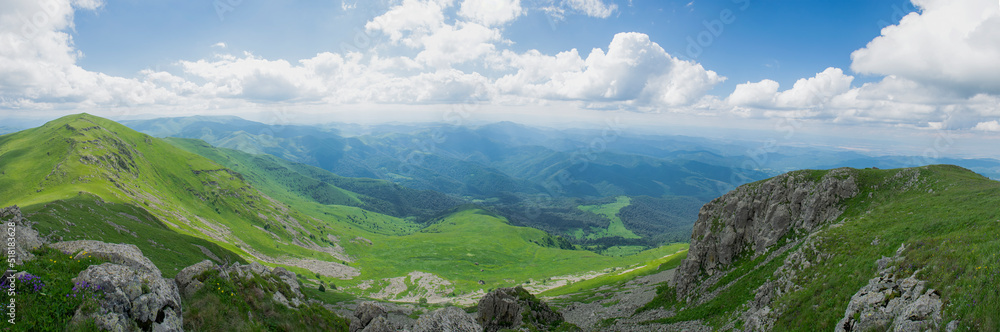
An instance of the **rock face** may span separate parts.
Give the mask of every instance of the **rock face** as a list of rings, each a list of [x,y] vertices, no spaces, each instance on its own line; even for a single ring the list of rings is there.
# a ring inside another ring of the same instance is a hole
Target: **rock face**
[[[2,226],[4,237],[4,247],[10,242],[8,228],[13,225],[15,233],[13,239],[15,254],[15,260],[17,264],[21,264],[25,260],[32,260],[34,256],[29,250],[35,249],[46,243],[45,239],[39,236],[39,233],[32,228],[32,224],[27,220],[23,218],[19,208],[17,205],[0,209],[0,222]],[[6,247],[2,251],[4,257],[8,257],[8,251]]]
[[[481,331],[483,330],[470,315],[466,313],[462,310],[454,307],[448,307],[436,310],[419,318],[413,327],[412,332],[458,332]]]
[[[904,248],[902,246],[897,252],[897,257],[880,259],[877,263],[880,268],[879,276],[873,278],[852,297],[842,319],[838,323],[836,331],[868,331],[873,330],[914,331],[937,330],[941,328],[942,317],[941,312],[943,303],[937,290],[925,288],[925,282],[917,279],[914,274],[903,279],[895,273],[895,266],[885,266],[898,258]]]
[[[792,172],[760,182],[744,185],[704,205],[694,226],[688,256],[678,269],[674,281],[679,299],[687,296],[695,287],[702,273],[711,276],[726,269],[740,255],[758,256],[764,253],[784,236],[794,231],[808,232],[839,217],[842,212],[841,202],[856,195],[858,191],[853,169],[833,169],[819,179],[812,178],[810,171]]]
[[[142,253],[136,246],[123,244],[110,244],[97,241],[73,241],[51,244],[53,248],[79,255],[91,255],[109,260],[112,262],[90,266],[73,279],[78,287],[90,287],[104,292],[104,296],[95,312],[84,312],[82,308],[75,313],[73,320],[78,321],[93,318],[99,328],[114,331],[183,331],[181,299],[176,285],[172,280],[162,278],[161,273]]]
[[[375,302],[364,302],[359,304],[354,314],[355,319],[350,325],[349,332],[371,331],[367,329],[377,318],[382,318],[383,323],[387,323],[385,321],[388,312],[385,307]],[[381,327],[371,326],[373,331]]]
[[[522,287],[518,286],[513,288],[498,288],[485,295],[478,303],[478,313],[477,320],[485,332],[494,332],[504,329],[516,329],[523,326],[531,326],[537,330],[547,330],[565,320],[562,314],[553,310],[546,304],[537,299]]]

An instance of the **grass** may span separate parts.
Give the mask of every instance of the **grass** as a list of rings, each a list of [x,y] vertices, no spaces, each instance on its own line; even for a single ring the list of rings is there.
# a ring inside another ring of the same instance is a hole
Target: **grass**
[[[7,331],[58,331],[79,329],[86,330],[86,324],[93,324],[92,320],[79,326],[67,326],[77,308],[84,306],[84,310],[97,310],[98,302],[104,295],[103,291],[91,285],[74,285],[72,279],[91,265],[103,263],[100,259],[89,257],[78,259],[54,249],[43,247],[33,251],[35,259],[14,267],[15,269],[28,272],[29,276],[19,278],[14,282],[16,293],[11,297],[8,291],[10,285],[5,278],[0,285],[3,290],[0,294],[0,303],[4,303],[4,319],[0,320],[0,329]],[[13,301],[16,306],[15,324],[9,324],[8,305]]]
[[[219,276],[217,271],[212,270],[197,277],[206,285],[189,298],[185,299],[184,314],[184,330],[210,331],[348,331],[349,320],[340,317],[318,304],[308,303],[293,309],[276,302],[271,298],[275,292],[288,293],[287,285],[275,280],[268,280],[260,276],[248,280],[242,279],[230,280]]]
[[[627,272],[614,272],[590,279],[581,281],[556,288],[540,293],[539,296],[551,297],[569,295],[574,299],[580,300],[580,302],[590,302],[593,300],[592,296],[596,293],[599,288],[607,286],[611,287],[622,284],[633,279],[667,270],[677,267],[683,259],[687,257],[687,250],[688,244],[684,243],[679,243],[661,247],[661,251],[669,253],[663,257],[656,258],[645,263],[639,267]]]
[[[630,204],[631,199],[627,196],[618,196],[615,202],[601,205],[582,205],[577,207],[581,210],[603,216],[610,220],[609,226],[605,229],[600,229],[592,228],[588,234],[582,236],[588,239],[595,239],[607,237],[613,237],[617,236],[627,239],[635,239],[642,238],[626,228],[624,224],[618,216],[619,211]],[[583,233],[577,232],[575,235],[579,237]]]
[[[451,281],[457,291],[464,292],[497,287],[511,286],[528,280],[634,264],[649,261],[681,249],[684,245],[662,247],[624,258],[614,258],[587,251],[560,249],[536,245],[549,235],[537,229],[511,226],[505,220],[476,209],[466,209],[453,214],[419,232],[404,236],[388,237],[372,236],[372,246],[351,243],[348,247],[360,256],[358,261],[363,267],[359,280],[401,276],[413,271],[429,272]],[[477,284],[478,280],[486,281],[486,286]]]
[[[883,256],[892,256],[903,242],[908,246],[903,255],[907,258],[898,265],[901,275],[907,276],[919,270],[917,277],[928,282],[928,287],[938,289],[945,303],[944,322],[958,320],[963,328],[978,330],[996,330],[1000,329],[1000,294],[996,287],[1000,282],[1000,238],[1000,212],[994,208],[1000,205],[1000,184],[956,166],[930,166],[916,169],[918,181],[912,182],[913,176],[900,170],[858,170],[857,174],[863,185],[860,194],[848,202],[849,209],[842,216],[848,220],[844,226],[830,229],[821,235],[820,252],[834,253],[834,258],[804,270],[799,281],[806,289],[780,299],[780,303],[791,309],[784,313],[775,328],[787,330],[809,330],[813,328],[832,328],[841,317],[851,296],[876,273],[875,260]],[[833,312],[841,315],[823,315],[822,312]],[[816,310],[798,310],[812,307]]]
[[[117,203],[108,203],[93,195],[84,194],[69,199],[40,204],[25,208],[22,212],[27,219],[37,224],[32,227],[56,241],[85,240],[95,240],[111,243],[126,243],[136,245],[161,271],[164,277],[171,278],[181,269],[209,258],[200,248],[204,248],[222,261],[216,263],[234,262],[247,263],[243,258],[209,241],[188,235],[176,233],[143,209],[129,205]]]
[[[916,272],[919,279],[927,281],[927,286],[938,290],[944,303],[943,322],[958,320],[962,329],[981,330],[1000,330],[1000,293],[995,286],[1000,283],[1000,238],[1000,212],[994,208],[1000,205],[1000,184],[956,166],[929,166],[912,169],[882,170],[851,170],[860,191],[855,197],[842,202],[846,208],[840,219],[843,223],[836,227],[827,227],[815,236],[816,250],[804,249],[805,258],[813,264],[796,272],[793,282],[803,289],[782,295],[770,307],[782,308],[773,329],[784,331],[832,330],[843,316],[850,298],[877,273],[875,261],[881,257],[894,255],[901,244],[906,244],[905,259],[897,264],[899,276],[908,276]],[[753,298],[755,290],[770,278],[793,248],[760,268],[747,257],[740,258],[714,288],[733,283],[711,301],[692,307],[675,299],[673,289],[662,284],[655,299],[637,312],[654,308],[672,308],[678,312],[675,316],[653,322],[664,323],[700,319],[717,328],[734,318],[733,313]],[[806,180],[817,181],[828,173],[824,171],[803,171]],[[820,253],[832,255],[824,260],[816,259]]]

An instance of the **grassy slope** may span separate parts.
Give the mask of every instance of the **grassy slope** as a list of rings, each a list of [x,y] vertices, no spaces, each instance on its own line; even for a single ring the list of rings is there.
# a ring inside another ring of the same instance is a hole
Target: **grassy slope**
[[[35,223],[34,228],[42,234],[46,234],[54,241],[85,240],[97,240],[110,243],[127,243],[134,244],[159,268],[165,277],[171,278],[181,269],[199,262],[207,258],[200,248],[204,248],[220,259],[217,263],[234,262],[246,263],[241,257],[206,240],[188,235],[176,233],[146,211],[130,205],[102,202],[99,198],[89,195],[82,195],[70,199],[35,205],[22,211],[26,218]]]
[[[834,254],[832,258],[823,260],[797,273],[796,283],[805,289],[781,296],[772,307],[786,307],[774,330],[793,331],[831,330],[842,316],[851,297],[877,273],[875,261],[884,256],[892,256],[902,243],[906,243],[905,260],[898,265],[904,276],[919,270],[916,277],[928,281],[928,287],[939,290],[945,303],[944,321],[959,320],[963,326],[976,330],[997,330],[1000,326],[1000,293],[996,287],[1000,282],[1000,240],[996,236],[1000,231],[1000,183],[955,166],[930,166],[913,169],[881,170],[868,169],[855,171],[860,191],[857,196],[844,202],[846,209],[841,218],[845,222],[839,227],[829,227],[819,234],[818,252]],[[660,320],[666,322],[694,319],[705,319],[718,327],[730,318],[738,307],[753,298],[752,292],[770,277],[788,253],[759,269],[737,269],[744,277],[721,293],[713,300],[700,306],[683,308],[676,317]],[[661,292],[653,302],[658,306],[684,305],[674,301],[672,290]],[[815,180],[822,178],[826,171],[805,171]],[[816,252],[806,251],[808,261],[816,262]]]
[[[419,229],[419,225],[404,219],[368,211],[344,204],[360,203],[358,194],[337,187],[305,176],[287,167],[283,161],[269,155],[253,155],[230,149],[215,148],[200,140],[182,139],[168,139],[169,142],[185,150],[193,152],[226,165],[245,176],[248,182],[269,196],[310,215],[320,219],[332,222],[346,221],[357,227],[369,232],[391,235],[402,235],[411,233]],[[318,195],[326,199],[317,199]]]
[[[207,239],[226,249],[242,254],[240,242],[268,256],[289,256],[329,260],[330,255],[291,244],[293,239],[305,240],[303,230],[319,234],[319,227],[308,222],[305,216],[269,200],[245,182],[242,177],[205,158],[181,150],[165,142],[134,131],[109,120],[84,114],[60,118],[40,127],[0,137],[0,206],[16,204],[26,207],[76,197],[82,193],[95,195],[108,202],[142,207],[179,233]],[[300,222],[301,227],[297,232],[280,224]],[[216,238],[209,238],[204,231],[225,228],[216,232]]]
[[[283,177],[302,177],[306,174],[290,175],[286,172],[295,170],[284,162],[271,160],[272,156],[256,156],[233,150],[214,148],[199,140],[171,139],[171,143],[234,168],[265,193],[311,216],[326,221],[332,232],[346,236],[348,241],[341,241],[347,252],[358,259],[353,265],[361,267],[361,277],[348,281],[337,281],[337,285],[352,286],[364,281],[404,276],[413,271],[430,272],[453,282],[458,293],[522,282],[530,278],[538,279],[547,277],[642,263],[664,256],[663,252],[675,247],[658,248],[624,258],[614,258],[579,250],[563,250],[541,246],[548,234],[533,228],[511,226],[504,220],[476,209],[463,210],[441,218],[440,222],[418,231],[415,224],[405,220],[345,206],[319,203],[304,192],[295,190]],[[375,227],[354,222],[345,216],[363,215],[370,219],[378,217],[387,221]],[[628,202],[627,202],[607,211],[612,216]],[[359,237],[371,241],[371,246],[364,241],[355,241]],[[488,286],[477,285],[478,280],[484,280]],[[272,170],[277,167],[283,168],[279,173]],[[369,292],[377,292],[378,286]]]

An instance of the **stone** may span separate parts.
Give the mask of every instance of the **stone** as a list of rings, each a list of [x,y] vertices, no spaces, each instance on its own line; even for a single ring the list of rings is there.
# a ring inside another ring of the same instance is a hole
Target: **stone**
[[[363,302],[355,309],[354,316],[355,318],[350,325],[349,332],[356,332],[364,330],[373,320],[379,317],[387,317],[388,313],[385,307],[378,303],[368,301],[370,302]]]
[[[504,329],[515,329],[528,325],[537,330],[547,330],[564,320],[563,315],[556,311],[552,310],[549,306],[532,295],[522,287],[518,286],[513,288],[498,288],[485,295],[478,303],[478,314],[476,320],[485,332],[494,332]]]
[[[361,332],[392,332],[397,331],[390,323],[387,316],[378,316],[369,323]]]
[[[211,269],[218,269],[217,265],[210,260],[205,260],[203,261],[187,267],[178,272],[178,273],[175,277],[175,281],[182,294],[186,297],[189,297],[193,295],[205,285],[201,282],[193,278]]]
[[[79,240],[75,241],[68,241],[51,244],[50,247],[68,253],[76,253],[75,259],[87,255],[104,259],[110,262],[127,266],[140,270],[147,271],[157,276],[161,275],[160,270],[147,258],[143,254],[136,245],[128,244],[112,244],[99,241],[89,240]]]
[[[22,216],[21,212],[18,206],[14,205],[0,209],[0,222],[3,226],[5,239],[4,244],[8,243],[9,237],[7,230],[9,224],[13,223],[15,232],[13,240],[16,244],[15,248],[15,260],[16,264],[20,264],[26,260],[32,260],[35,256],[29,252],[48,242],[45,238],[41,237],[37,231],[32,228],[33,224]],[[8,257],[8,250],[1,250],[4,257]]]
[[[479,331],[483,330],[470,315],[458,308],[454,307],[446,307],[421,316],[416,322],[411,332],[458,332]]]
[[[161,278],[158,269],[155,274],[147,269],[114,263],[105,263],[98,265],[92,265],[72,280],[80,287],[89,287],[99,290],[105,294],[96,312],[84,313],[78,310],[73,319],[78,322],[92,317],[99,328],[114,331],[183,331],[181,299],[176,283],[172,280]]]

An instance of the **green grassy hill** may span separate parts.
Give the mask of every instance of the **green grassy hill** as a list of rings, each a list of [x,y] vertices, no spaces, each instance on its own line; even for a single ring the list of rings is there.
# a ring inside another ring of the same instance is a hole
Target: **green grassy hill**
[[[795,246],[765,265],[762,255],[755,259],[749,256],[736,260],[709,290],[723,289],[715,298],[702,304],[686,303],[675,298],[673,290],[664,286],[658,296],[646,309],[661,307],[673,308],[677,315],[656,321],[662,323],[700,319],[718,328],[734,322],[736,327],[743,326],[746,316],[740,316],[762,285],[792,271],[790,279],[794,287],[779,294],[771,305],[774,322],[773,329],[783,331],[831,331],[844,315],[851,297],[878,274],[877,259],[893,256],[903,244],[902,260],[890,263],[901,277],[913,275],[938,292],[944,304],[941,325],[957,320],[960,330],[996,331],[1000,328],[1000,255],[1000,183],[956,166],[941,165],[908,169],[880,170],[875,169],[847,170],[847,175],[855,179],[859,193],[840,203],[845,210],[837,220],[820,228],[807,242],[804,234],[790,234],[770,251],[788,242]],[[830,171],[799,171],[789,175],[813,182],[821,181]],[[811,264],[784,264],[802,260]],[[793,254],[796,259],[786,261]]]
[[[444,296],[468,294],[502,286],[649,262],[677,250],[677,246],[657,248],[619,259],[577,249],[540,230],[510,225],[506,219],[472,206],[448,210],[456,201],[438,193],[407,189],[385,181],[343,178],[319,169],[267,156],[258,156],[232,150],[217,149],[195,140],[153,138],[102,118],[81,114],[61,118],[34,129],[0,136],[0,205],[20,205],[42,233],[56,240],[89,239],[135,244],[169,276],[183,267],[210,257],[220,262],[257,260],[330,282],[356,294],[416,301],[415,296]]]
[[[0,137],[0,206],[19,205],[39,215],[61,215],[59,205],[46,203],[69,200],[69,206],[87,206],[103,202],[141,208],[175,232],[209,241],[244,257],[301,268],[300,259],[339,261],[333,244],[318,240],[326,236],[323,222],[308,217],[261,193],[247,183],[241,175],[205,158],[179,149],[163,141],[134,131],[115,122],[84,114],[59,118],[40,127]],[[96,229],[78,228],[84,235],[98,237]],[[49,218],[52,229],[63,229],[57,224],[66,218]],[[139,244],[147,240],[137,238],[126,242]],[[76,211],[77,219],[85,219],[86,214]]]

